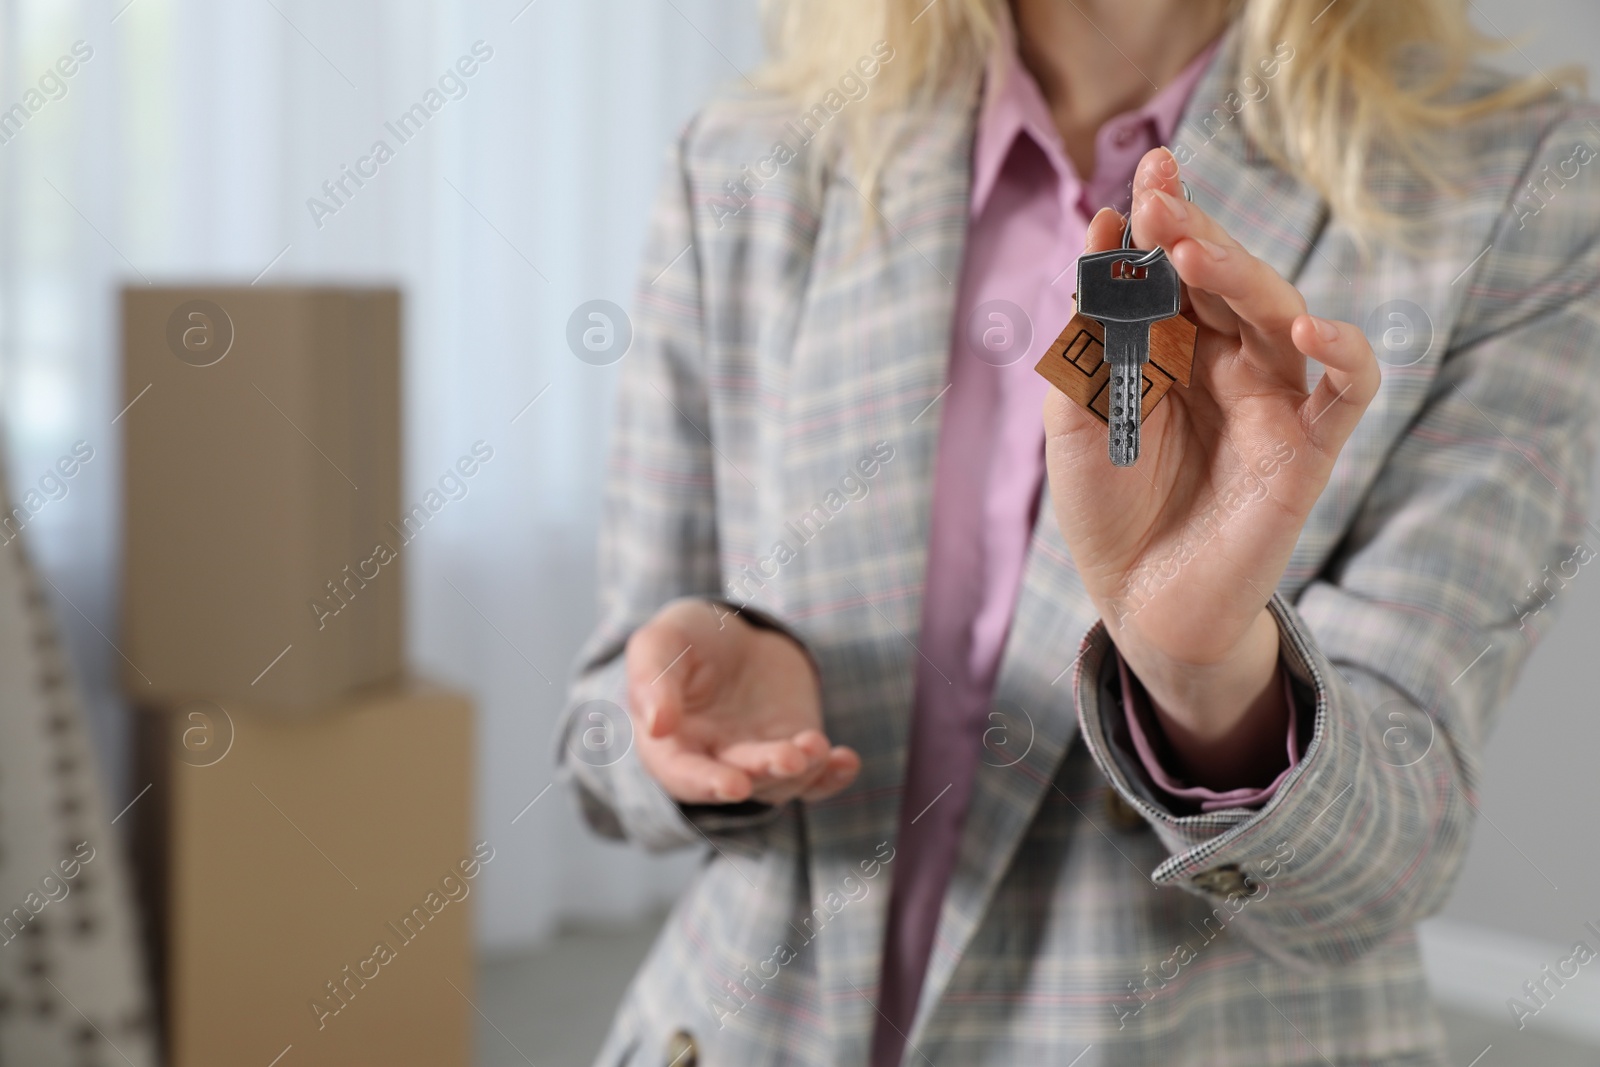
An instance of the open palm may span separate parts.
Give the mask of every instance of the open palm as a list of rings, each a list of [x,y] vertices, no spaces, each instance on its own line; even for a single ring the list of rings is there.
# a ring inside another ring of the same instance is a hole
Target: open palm
[[[1174,663],[1213,664],[1232,654],[1258,622],[1336,458],[1377,389],[1380,374],[1371,348],[1356,326],[1313,318],[1295,287],[1240,246],[1212,219],[1181,199],[1177,163],[1163,148],[1142,160],[1135,179],[1132,234],[1138,248],[1165,247],[1184,284],[1184,313],[1199,326],[1191,385],[1169,391],[1143,429],[1142,455],[1135,467],[1115,468],[1106,457],[1106,427],[1063,395],[1052,390],[1045,408],[1047,466],[1057,521],[1086,586],[1119,648],[1147,650]],[[1088,251],[1115,248],[1122,237],[1123,218],[1108,209],[1097,215],[1089,230]],[[1308,356],[1325,366],[1316,390],[1306,389]]]
[[[860,757],[849,747],[832,745],[825,736],[818,679],[805,651],[787,635],[747,624],[735,613],[694,597],[670,602],[629,638],[626,655],[629,701],[641,763],[673,799],[688,803],[721,803],[754,800],[778,806],[796,798],[820,801],[852,783],[860,767]]]

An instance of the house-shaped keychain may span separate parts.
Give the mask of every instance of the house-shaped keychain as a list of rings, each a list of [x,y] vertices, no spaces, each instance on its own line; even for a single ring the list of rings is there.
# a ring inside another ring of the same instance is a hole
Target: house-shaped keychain
[[[1036,371],[1054,386],[1109,426],[1109,390],[1110,366],[1104,360],[1104,330],[1100,322],[1076,313],[1035,367]],[[1141,417],[1146,419],[1174,383],[1188,387],[1197,332],[1196,325],[1182,314],[1154,323],[1150,336],[1150,361],[1143,366]]]

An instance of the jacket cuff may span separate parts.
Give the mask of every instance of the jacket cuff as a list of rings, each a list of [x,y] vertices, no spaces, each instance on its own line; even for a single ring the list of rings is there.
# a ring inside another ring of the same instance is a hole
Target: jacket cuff
[[[1182,774],[1171,769],[1174,757],[1155,712],[1156,704],[1120,655],[1113,651],[1119,682],[1121,715],[1108,703],[1111,724],[1107,732],[1112,744],[1132,754],[1169,809],[1178,810],[1194,804],[1202,813],[1230,808],[1258,808],[1266,803],[1300,760],[1309,734],[1311,708],[1296,698],[1294,685],[1280,658],[1272,682],[1280,689],[1286,724],[1285,758],[1281,769],[1266,786],[1244,786],[1223,790],[1185,784]]]
[[[1267,605],[1280,629],[1282,665],[1295,692],[1297,712],[1309,708],[1309,740],[1302,759],[1281,778],[1273,795],[1258,812],[1237,806],[1202,812],[1196,804],[1163,794],[1130,746],[1114,742],[1113,737],[1127,730],[1116,686],[1116,651],[1101,621],[1085,635],[1075,686],[1081,728],[1087,749],[1118,795],[1150,824],[1171,855],[1150,874],[1155,884],[1181,887],[1209,898],[1252,898],[1259,885],[1270,882],[1277,888],[1300,880],[1284,873],[1299,851],[1302,865],[1310,841],[1338,834],[1349,811],[1353,764],[1363,763],[1359,723],[1344,722],[1338,706],[1353,704],[1337,687],[1337,676],[1292,607],[1275,593]]]

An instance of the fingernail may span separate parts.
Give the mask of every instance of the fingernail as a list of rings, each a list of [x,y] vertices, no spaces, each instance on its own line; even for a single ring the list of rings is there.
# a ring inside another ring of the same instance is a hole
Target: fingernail
[[[1166,146],[1161,146],[1158,150],[1162,153],[1162,157],[1156,165],[1162,176],[1170,180],[1178,177],[1180,173],[1180,167],[1173,153]]]
[[[1227,258],[1228,254],[1228,249],[1224,246],[1202,238],[1195,238],[1196,243],[1200,245],[1214,261],[1221,261]]]
[[[1332,342],[1337,340],[1339,336],[1339,329],[1334,323],[1311,315],[1318,337],[1325,342]]]
[[[713,795],[720,801],[726,802],[734,799],[734,795],[732,791],[720,784],[713,784],[712,789]]]
[[[1182,201],[1161,190],[1152,190],[1151,195],[1159,198],[1160,202],[1175,220],[1181,221],[1187,218],[1187,210]]]

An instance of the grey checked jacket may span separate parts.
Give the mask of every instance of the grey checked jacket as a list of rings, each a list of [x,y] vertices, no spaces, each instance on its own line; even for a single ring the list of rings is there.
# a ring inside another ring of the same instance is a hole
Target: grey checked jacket
[[[1341,456],[1270,605],[1304,708],[1306,757],[1262,810],[1178,811],[1161,801],[1118,731],[1114,659],[1047,504],[1041,507],[996,691],[992,721],[906,1056],[909,1064],[1270,1065],[1442,1064],[1442,1033],[1420,967],[1414,924],[1442,906],[1470,839],[1483,740],[1531,647],[1550,622],[1541,583],[1597,531],[1587,520],[1600,376],[1600,125],[1590,104],[1558,97],[1451,130],[1463,158],[1450,196],[1376,160],[1372,191],[1424,229],[1419,249],[1377,248],[1368,256],[1312,189],[1267,161],[1242,133],[1223,48],[1197,90],[1173,141],[1197,203],[1304,293],[1314,314],[1364,324],[1384,362],[1382,388]],[[672,150],[637,296],[634,345],[622,366],[602,544],[601,621],[582,656],[557,751],[594,827],[649,849],[700,848],[705,861],[626,994],[597,1063],[715,1065],[860,1065],[867,1061],[904,768],[937,439],[966,225],[977,84],[914,117],[871,206],[846,156],[813,173],[800,160],[784,167],[733,213],[726,184],[772,151],[798,107],[769,100],[714,101],[690,123]],[[622,712],[625,638],[669,599],[685,595],[745,599],[802,641],[820,668],[827,734],[863,755],[860,779],[830,801],[771,810],[680,808],[640,769]],[[877,448],[876,473],[845,480]],[[819,513],[800,545],[788,525]],[[796,551],[774,563],[780,538]]]

